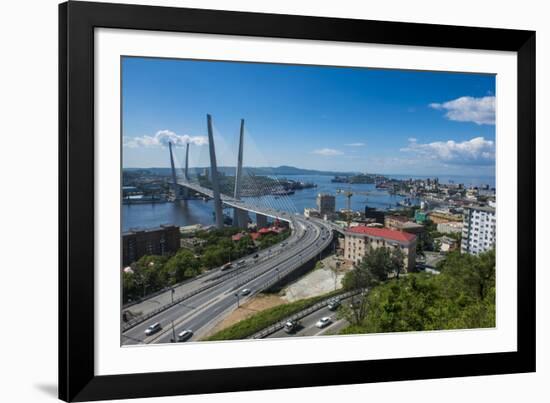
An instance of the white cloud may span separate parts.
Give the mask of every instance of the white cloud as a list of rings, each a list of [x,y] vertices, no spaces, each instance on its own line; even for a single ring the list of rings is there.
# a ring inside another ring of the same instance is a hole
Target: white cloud
[[[321,149],[317,149],[312,151],[311,153],[324,156],[331,156],[341,155],[345,154],[341,151],[335,149],[327,148],[323,148]]]
[[[354,143],[350,143],[344,144],[345,146],[354,147],[361,147],[366,145],[366,143],[358,142]]]
[[[407,139],[409,140],[407,141],[412,142],[417,142],[417,138],[411,137]]]
[[[443,103],[433,103],[429,104],[430,107],[437,110],[445,110],[446,112],[445,116],[450,120],[465,122],[473,122],[479,125],[485,124],[490,125],[495,125],[495,96],[487,96],[479,98],[465,96]]]
[[[124,147],[134,148],[141,147],[160,147],[162,146],[167,147],[170,141],[175,146],[182,146],[188,143],[196,145],[204,145],[208,144],[208,140],[206,136],[199,136],[179,135],[169,130],[161,130],[152,135],[154,136],[145,135],[137,137],[124,137],[123,142]]]
[[[452,140],[435,142],[423,144],[418,143],[415,139],[409,139],[409,143],[407,147],[401,149],[401,151],[414,153],[418,156],[424,159],[430,159],[453,165],[487,165],[494,164],[495,158],[495,145],[494,141],[484,139],[483,137],[477,137],[466,141],[460,142],[456,142]]]

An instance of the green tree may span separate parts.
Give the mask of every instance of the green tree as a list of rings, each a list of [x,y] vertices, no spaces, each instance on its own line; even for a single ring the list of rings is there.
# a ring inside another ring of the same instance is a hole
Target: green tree
[[[137,261],[134,272],[143,288],[144,295],[158,290],[166,286],[168,279],[163,269],[168,257],[164,256],[149,255],[145,255]]]
[[[190,250],[181,249],[167,261],[163,269],[170,278],[170,284],[178,283],[186,279],[197,276],[201,272],[200,265],[198,260]]]
[[[477,256],[462,254],[456,252],[450,253],[446,261],[440,265],[441,275],[431,275],[424,273],[412,274],[380,284],[370,289],[366,298],[367,314],[360,320],[348,318],[351,324],[343,333],[397,332],[444,329],[486,328],[495,326],[495,259],[494,250]]]
[[[389,248],[383,247],[375,248],[369,247],[364,257],[359,266],[348,272],[344,278],[343,282],[345,289],[353,289],[371,287],[381,283],[387,281],[390,275],[395,275],[398,277],[403,268],[404,255],[400,248]]]

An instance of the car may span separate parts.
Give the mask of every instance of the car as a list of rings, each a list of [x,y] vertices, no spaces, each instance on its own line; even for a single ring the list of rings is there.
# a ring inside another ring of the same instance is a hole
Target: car
[[[232,267],[232,263],[230,262],[229,262],[225,264],[221,267],[221,271],[224,271],[230,269]]]
[[[332,323],[332,322],[330,317],[323,317],[316,323],[316,327],[320,328],[320,329],[325,327]]]
[[[184,342],[190,339],[193,335],[193,331],[189,329],[186,329],[178,334],[177,337],[177,341],[180,342]]]
[[[148,336],[152,335],[156,333],[162,329],[162,327],[160,323],[158,322],[149,326],[145,331],[145,335]]]
[[[240,260],[237,264],[238,266],[242,266],[246,264],[246,261],[244,260]]]
[[[256,259],[260,256],[259,255],[257,252],[256,254],[254,254],[253,258]]]
[[[251,290],[247,288],[246,288],[242,290],[241,291],[241,295],[244,296],[249,295],[251,292]]]
[[[299,325],[299,321],[295,320],[290,320],[286,322],[284,326],[284,331],[287,333],[291,333],[295,331]]]
[[[327,307],[328,305],[328,309],[332,311],[337,310],[340,305],[340,300],[336,298],[334,299],[329,301]]]

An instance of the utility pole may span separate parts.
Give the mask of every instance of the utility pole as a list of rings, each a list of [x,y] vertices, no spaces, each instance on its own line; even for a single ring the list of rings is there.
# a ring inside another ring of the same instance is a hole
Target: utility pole
[[[172,337],[173,342],[176,342],[176,337],[174,325],[173,321],[171,321],[172,328],[173,338]]]

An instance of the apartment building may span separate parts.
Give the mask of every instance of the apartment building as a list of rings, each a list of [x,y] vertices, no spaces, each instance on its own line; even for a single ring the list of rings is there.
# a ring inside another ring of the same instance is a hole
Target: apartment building
[[[350,227],[345,233],[344,242],[344,258],[358,265],[371,248],[374,249],[381,247],[394,248],[400,248],[404,255],[404,271],[408,271],[414,268],[416,257],[416,235],[405,232],[383,228],[378,228],[363,226]]]
[[[496,240],[496,213],[494,207],[476,206],[464,207],[464,213],[461,248],[462,253],[478,254],[489,250],[495,246]]]

